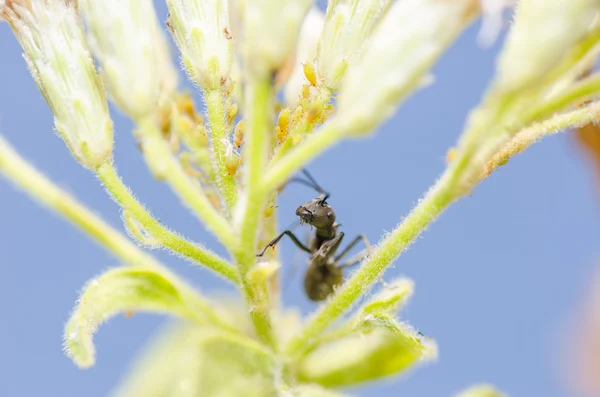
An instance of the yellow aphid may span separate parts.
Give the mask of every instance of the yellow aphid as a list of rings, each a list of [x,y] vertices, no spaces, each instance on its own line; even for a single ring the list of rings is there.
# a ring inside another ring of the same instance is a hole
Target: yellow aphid
[[[188,117],[184,116],[173,118],[172,123],[172,128],[174,133],[178,135],[183,135],[188,133],[192,131],[196,128],[197,124],[192,120]]]
[[[308,99],[310,96],[310,86],[308,85],[303,85],[302,88],[302,98],[304,99]]]
[[[267,218],[271,217],[273,215],[275,208],[276,207],[272,205],[268,205],[265,209],[263,213],[264,217]]]
[[[449,148],[446,155],[446,161],[449,163],[453,161],[456,158],[457,154],[457,149],[453,147]]]
[[[189,115],[189,116],[193,118],[196,116],[195,107],[192,98],[189,94],[184,94],[179,97],[177,103],[178,110],[183,113],[185,113]]]
[[[235,86],[235,82],[230,78],[228,78],[224,86],[224,91],[226,95],[230,95],[233,90]]]
[[[301,100],[300,105],[302,108],[307,109],[308,109],[310,102],[308,99],[305,98]]]
[[[238,111],[238,105],[239,104],[235,103],[228,107],[227,117],[227,121],[230,125],[234,121]]]
[[[302,135],[298,134],[299,135],[294,135],[292,141],[293,145],[295,145],[299,144],[302,140]]]
[[[240,148],[243,142],[244,135],[246,128],[246,120],[242,120],[237,123],[237,124],[235,128],[234,139],[234,143],[237,148]]]
[[[283,132],[279,126],[276,126],[275,128],[275,132],[277,139],[278,142],[280,143],[284,141],[287,135],[287,131],[285,132]]]
[[[298,106],[294,111],[293,115],[292,115],[290,123],[293,124],[295,124],[302,118],[303,114],[303,110],[302,106]]]
[[[229,155],[231,156],[227,156],[225,164],[227,171],[230,176],[234,176],[236,174],[237,170],[239,167],[241,162],[239,157],[234,154]]]
[[[157,119],[161,132],[166,133],[170,132],[171,126],[171,112],[166,110],[161,110],[157,112]]]
[[[303,66],[304,70],[304,74],[306,78],[312,86],[316,86],[317,82],[317,77],[315,68],[313,64],[311,63],[305,63]]]
[[[309,105],[307,115],[307,123],[312,124],[319,120],[322,114],[323,110],[323,104],[320,102],[314,102]]]
[[[285,108],[279,113],[277,125],[281,129],[282,133],[287,134],[287,132],[290,120],[290,110],[289,108]]]
[[[203,147],[209,146],[208,145],[208,137],[206,128],[202,125],[197,125],[197,126],[194,130],[194,137],[199,145]]]
[[[221,204],[219,196],[215,191],[214,189],[206,189],[206,195],[208,199],[211,203],[215,209],[219,210],[221,206]]]

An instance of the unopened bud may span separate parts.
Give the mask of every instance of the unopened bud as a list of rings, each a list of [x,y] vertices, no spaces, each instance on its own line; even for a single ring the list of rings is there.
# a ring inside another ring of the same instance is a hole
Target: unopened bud
[[[226,83],[231,70],[233,55],[233,42],[229,25],[229,6],[227,0],[166,0],[169,7],[174,38],[181,52],[183,63],[191,77],[205,89],[217,89],[222,83]]]
[[[87,168],[95,168],[110,158],[113,146],[113,130],[104,88],[101,83],[87,45],[84,30],[74,0],[12,0],[0,4],[0,17],[8,22],[22,47],[28,67],[38,87],[54,114],[55,127],[74,155]]]
[[[102,68],[103,74],[106,78],[110,94],[116,105],[133,118],[140,118],[154,111],[162,98],[170,96],[177,87],[177,72],[172,62],[167,43],[161,29],[151,0],[79,0],[80,9],[87,25],[90,45]]]

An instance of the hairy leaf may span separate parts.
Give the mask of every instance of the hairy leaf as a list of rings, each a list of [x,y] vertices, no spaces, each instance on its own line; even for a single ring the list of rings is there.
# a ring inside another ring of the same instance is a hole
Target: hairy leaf
[[[434,358],[436,354],[436,347],[434,343],[388,316],[372,316],[369,320],[370,324],[368,328],[360,327],[348,335],[323,343],[299,362],[298,375],[302,381],[315,382],[328,387],[337,387],[350,385],[399,373],[418,362]]]
[[[79,300],[65,329],[65,340],[64,347],[67,355],[73,359],[78,366],[86,369],[95,363],[95,351],[93,343],[93,334],[102,322],[119,313],[137,311],[167,313],[173,314],[186,318],[194,319],[194,315],[188,310],[178,290],[167,278],[154,271],[145,269],[117,268],[108,271],[99,277],[89,282]]]
[[[126,380],[112,396],[117,397],[226,397],[248,396],[252,397],[275,396],[278,386],[275,382],[279,377],[275,375],[277,369],[271,354],[251,339],[211,327],[187,324],[168,328],[150,347],[140,358]]]

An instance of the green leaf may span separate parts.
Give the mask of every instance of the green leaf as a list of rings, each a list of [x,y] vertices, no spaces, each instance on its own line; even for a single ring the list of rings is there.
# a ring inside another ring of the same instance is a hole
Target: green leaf
[[[352,317],[342,324],[318,338],[314,339],[312,344],[306,350],[311,351],[318,345],[324,342],[335,340],[354,333],[359,332],[363,333],[370,332],[373,328],[373,320],[378,317],[387,317],[395,315],[398,310],[403,307],[414,292],[414,282],[406,278],[400,278],[387,285],[377,294],[360,308],[357,311]]]
[[[87,284],[70,319],[65,328],[65,340],[64,347],[67,354],[79,367],[86,368],[92,366],[95,361],[95,351],[92,338],[99,325],[111,317],[119,313],[135,311],[166,313],[174,314],[185,318],[196,319],[195,315],[189,311],[178,289],[164,276],[152,270],[128,268],[118,268],[110,270]]]
[[[259,344],[249,338],[211,327],[188,324],[168,327],[162,334],[139,359],[125,381],[111,396],[116,397],[234,397],[243,396],[256,397],[277,396],[275,380],[281,378],[275,375],[277,368],[271,354]]]
[[[497,390],[493,386],[489,385],[481,384],[483,385],[478,385],[471,387],[457,395],[457,397],[506,397],[506,395]]]
[[[339,338],[321,344],[298,363],[298,376],[300,380],[308,382],[315,382],[327,387],[337,387],[351,385],[396,374],[419,362],[435,358],[437,349],[435,343],[419,334],[409,327],[399,323],[391,317],[383,315],[371,316],[369,328],[360,327],[354,332]]]
[[[381,292],[376,295],[358,311],[357,316],[363,318],[366,316],[378,314],[384,314],[393,315],[404,305],[413,294],[414,290],[414,283],[412,280],[405,278],[399,278],[390,284],[386,285]]]
[[[171,324],[159,332],[142,354],[136,359],[134,364],[128,372],[126,377],[111,395],[113,397],[171,397],[175,395],[175,391],[179,390],[181,385],[180,366],[189,347],[198,336],[198,327],[187,324]]]
[[[250,339],[233,334],[218,332],[211,332],[203,335],[199,342],[200,358],[197,366],[189,371],[190,378],[196,377],[198,392],[195,396],[212,397],[255,397],[276,396],[279,387],[276,383],[281,376],[273,358],[270,353],[259,344]]]
[[[276,380],[281,378],[275,375],[277,368],[271,354],[260,345],[251,339],[212,327],[188,325],[168,329],[150,348],[148,352],[141,357],[126,381],[118,389],[112,397],[232,397],[245,396],[254,397],[277,396]]]

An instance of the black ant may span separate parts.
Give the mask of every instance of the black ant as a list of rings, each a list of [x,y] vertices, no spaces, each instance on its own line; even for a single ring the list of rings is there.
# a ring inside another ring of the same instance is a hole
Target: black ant
[[[295,212],[300,218],[300,222],[308,224],[316,228],[315,234],[308,247],[295,236],[291,230],[285,230],[268,244],[257,256],[261,257],[269,247],[274,247],[286,235],[292,240],[297,247],[311,255],[309,259],[309,266],[306,272],[304,283],[305,291],[311,300],[318,301],[326,299],[342,282],[342,269],[359,263],[370,252],[370,244],[366,237],[361,234],[351,241],[345,249],[337,255],[335,254],[341,244],[344,234],[338,231],[339,224],[335,223],[336,218],[333,210],[326,201],[331,196],[321,188],[306,170],[301,170],[308,180],[297,177],[290,179],[288,183],[293,181],[302,183],[316,190],[320,196],[298,207]],[[343,263],[339,261],[361,240],[365,243],[366,249]]]

